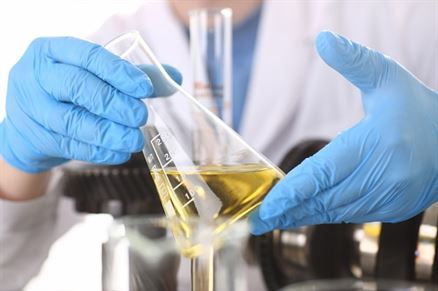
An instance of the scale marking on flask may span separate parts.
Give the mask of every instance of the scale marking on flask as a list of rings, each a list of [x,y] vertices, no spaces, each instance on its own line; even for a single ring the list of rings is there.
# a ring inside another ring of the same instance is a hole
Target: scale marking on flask
[[[160,133],[159,133],[150,140],[151,145],[160,166],[168,183],[171,185],[173,191],[176,195],[176,191],[180,186],[184,185],[184,178],[183,174],[179,174],[180,178],[177,180],[170,180],[166,172],[166,168],[172,168],[177,169],[173,159],[168,151],[165,146],[161,137]],[[185,185],[187,191],[184,194],[185,201],[181,201],[182,208],[184,208],[194,201],[194,196],[189,189],[187,189],[187,185]],[[154,170],[158,170],[156,168],[154,165]],[[181,200],[181,196],[177,199]]]

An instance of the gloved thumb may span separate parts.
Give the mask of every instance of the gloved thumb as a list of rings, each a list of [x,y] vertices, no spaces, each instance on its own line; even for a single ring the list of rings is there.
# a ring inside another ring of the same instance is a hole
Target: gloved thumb
[[[326,63],[341,74],[363,92],[368,92],[381,86],[383,82],[387,80],[390,72],[389,68],[392,60],[384,55],[378,52],[351,41],[338,34],[328,31],[324,31],[319,33],[316,39],[316,47],[319,54]]]
[[[147,74],[151,81],[153,85],[154,90],[150,97],[163,97],[172,95],[176,90],[176,88],[170,84],[156,66],[143,64],[138,66],[143,72]],[[181,73],[175,68],[171,66],[167,65],[163,65],[163,67],[167,73],[177,84],[181,85],[183,77]]]

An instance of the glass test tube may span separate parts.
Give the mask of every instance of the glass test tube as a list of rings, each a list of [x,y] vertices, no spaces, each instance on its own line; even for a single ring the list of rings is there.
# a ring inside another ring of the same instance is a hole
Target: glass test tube
[[[232,127],[232,10],[228,8],[218,8],[216,9],[200,9],[190,11],[190,45],[193,75],[194,97],[198,99],[202,104],[219,117],[228,125]]]

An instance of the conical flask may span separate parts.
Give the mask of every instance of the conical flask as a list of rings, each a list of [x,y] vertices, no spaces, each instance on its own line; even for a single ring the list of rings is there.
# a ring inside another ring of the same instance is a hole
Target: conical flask
[[[284,176],[283,172],[244,142],[240,136],[216,116],[204,107],[182,87],[171,78],[138,32],[134,31],[122,35],[113,40],[105,46],[109,51],[138,66],[149,65],[147,72],[152,81],[156,97],[144,99],[149,113],[147,123],[142,129],[145,141],[143,152],[159,194],[166,215],[171,218],[176,216],[183,221],[195,216],[207,221],[228,217],[217,230],[223,229],[227,225],[245,216],[259,204],[274,184]]]

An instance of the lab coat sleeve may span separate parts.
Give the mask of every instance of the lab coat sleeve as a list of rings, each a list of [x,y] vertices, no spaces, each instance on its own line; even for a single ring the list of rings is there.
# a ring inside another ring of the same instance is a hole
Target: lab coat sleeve
[[[63,171],[59,168],[54,171],[48,191],[41,197],[25,202],[16,202],[0,200],[0,291],[6,291],[23,290],[27,283],[38,274],[47,258],[52,244],[76,222],[80,221],[81,217],[58,212],[64,208],[66,197],[61,197],[60,180]],[[124,17],[115,15],[109,18],[98,31],[90,35],[87,39],[103,45],[116,36],[133,28],[131,22],[132,17]]]
[[[80,215],[70,213],[74,211],[68,207],[68,213],[64,213],[65,205],[70,203],[64,203],[67,198],[61,196],[60,182],[62,171],[59,167],[54,172],[48,191],[41,197],[25,202],[16,202],[0,200],[0,291],[6,291],[23,290],[30,280],[38,275],[49,254],[50,249],[53,243],[75,223],[81,220]],[[132,17],[124,17],[115,15],[109,18],[98,31],[90,35],[87,39],[103,45],[116,36],[134,28],[131,24]]]
[[[49,249],[55,238],[57,208],[59,197],[56,185],[60,174],[55,170],[50,184],[48,193],[38,198],[24,202],[16,202],[0,200],[0,291],[22,290],[25,285],[31,278],[37,274],[48,253]]]

